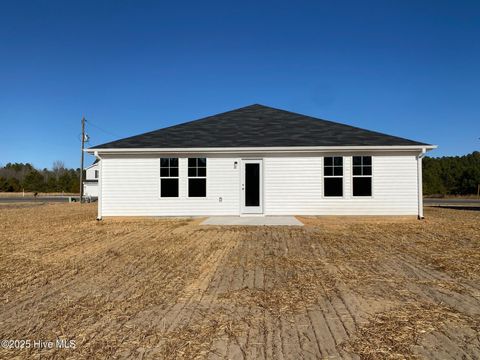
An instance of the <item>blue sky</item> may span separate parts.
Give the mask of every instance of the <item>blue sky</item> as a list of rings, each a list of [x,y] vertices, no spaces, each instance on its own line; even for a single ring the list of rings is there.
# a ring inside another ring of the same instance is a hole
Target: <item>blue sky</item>
[[[11,162],[30,162],[39,168],[50,167],[54,160],[62,160],[70,167],[79,167],[80,124],[83,113],[91,124],[86,126],[93,145],[244,106],[259,103],[439,145],[432,155],[460,155],[479,149],[480,125],[480,1],[390,1],[191,1],[0,1],[0,164]]]

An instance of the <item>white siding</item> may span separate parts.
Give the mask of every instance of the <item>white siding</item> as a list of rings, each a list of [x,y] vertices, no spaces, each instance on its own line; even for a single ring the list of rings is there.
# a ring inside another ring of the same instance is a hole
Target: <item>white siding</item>
[[[352,196],[351,181],[351,156],[357,154],[344,154],[344,198],[333,198],[323,197],[323,156],[330,156],[339,154],[322,154],[291,155],[287,154],[273,156],[260,154],[254,158],[263,158],[264,188],[264,214],[272,215],[416,215],[418,210],[417,205],[417,171],[415,154],[368,153],[362,155],[372,155],[373,173],[372,197],[362,198]],[[149,216],[216,215],[240,215],[240,169],[242,155],[230,156],[207,156],[207,198],[188,198],[187,155],[169,155],[170,157],[179,157],[180,175],[179,198],[159,198],[160,176],[159,156],[138,155],[134,156],[104,155],[102,159],[101,176],[101,188],[102,198],[99,204],[102,216],[126,216],[130,215]],[[238,161],[238,167],[234,168],[234,161]]]
[[[84,196],[97,197],[98,197],[98,182],[84,182]]]
[[[98,163],[97,163],[86,169],[86,180],[95,180],[98,178],[96,177],[95,176],[95,171],[99,171],[99,168]]]
[[[265,170],[265,213],[271,215],[283,215],[287,214],[310,215],[416,215],[418,210],[417,205],[417,173],[416,156],[412,155],[373,155],[372,197],[352,197],[352,156],[344,156],[344,196],[340,198],[323,197],[323,157],[298,157],[264,158]]]
[[[264,200],[265,204],[264,209],[267,214],[295,214],[316,213],[322,206],[322,157],[273,157],[264,159]]]
[[[188,198],[187,157],[179,158],[179,198],[160,198],[160,157],[124,157],[112,158],[104,157],[102,161],[102,206],[101,210],[102,216],[126,216],[130,215],[147,216],[215,215],[238,215],[239,181],[238,169],[234,169],[234,160],[227,158],[207,158],[207,198]]]

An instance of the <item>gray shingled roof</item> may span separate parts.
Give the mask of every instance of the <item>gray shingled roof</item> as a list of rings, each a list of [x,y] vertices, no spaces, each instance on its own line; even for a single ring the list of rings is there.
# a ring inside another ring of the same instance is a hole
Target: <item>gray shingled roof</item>
[[[428,145],[419,142],[354,127],[347,125],[256,104],[193,121],[122,139],[93,147],[94,149],[117,148],[190,148],[243,147],[290,147],[313,146],[387,146]]]

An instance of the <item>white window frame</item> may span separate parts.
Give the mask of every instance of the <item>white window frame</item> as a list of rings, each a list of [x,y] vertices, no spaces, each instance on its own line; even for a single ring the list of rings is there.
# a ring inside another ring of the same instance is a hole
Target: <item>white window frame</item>
[[[94,170],[94,178],[97,179],[98,179],[99,171],[100,170]]]
[[[352,155],[351,160],[351,194],[352,198],[359,199],[364,199],[373,198],[374,190],[373,182],[374,162],[374,157],[370,155]],[[360,178],[362,177],[371,179],[371,194],[366,196],[354,195],[354,178]],[[369,175],[363,175],[363,158],[365,157],[370,157],[371,159],[371,164],[370,166],[371,170],[371,174]],[[362,175],[354,175],[354,167],[359,167],[354,165],[354,157],[360,157],[362,158],[361,163],[362,171]]]
[[[331,155],[333,156],[323,156],[322,161],[322,173],[323,177],[322,192],[323,197],[329,199],[343,199],[345,196],[345,158],[342,156]],[[341,178],[342,180],[342,195],[340,196],[330,196],[325,194],[325,178]],[[327,158],[331,158],[333,159],[332,166],[333,175],[325,175],[325,159]],[[334,165],[334,158],[341,158],[342,160],[342,175],[334,175],[335,170],[333,169],[336,167],[340,167]]]
[[[176,199],[180,198],[180,182],[179,178],[180,172],[180,159],[177,157],[161,157],[163,158],[159,158],[159,170],[160,174],[159,179],[159,197],[162,199]],[[178,187],[177,192],[177,196],[175,197],[171,196],[171,197],[164,196],[162,197],[161,189],[162,183],[162,179],[177,179],[177,185]],[[170,159],[177,159],[177,161],[178,167],[177,165],[178,175],[176,176],[170,176],[170,170],[171,168],[170,163]],[[162,167],[161,163],[162,159],[168,159],[169,161],[168,170],[169,168],[169,175],[167,176],[162,176],[161,172],[162,168]]]
[[[191,157],[187,158],[187,194],[187,198],[192,199],[206,199],[208,195],[208,183],[207,174],[208,162],[207,157],[203,157],[199,156],[201,157]],[[191,197],[189,189],[190,185],[190,179],[205,179],[205,196],[195,196]],[[189,171],[190,168],[189,164],[189,160],[192,159],[196,159],[196,167],[195,165],[197,175],[193,176],[190,176]],[[205,176],[198,176],[198,169],[204,167],[199,167],[198,164],[198,159],[205,159]]]

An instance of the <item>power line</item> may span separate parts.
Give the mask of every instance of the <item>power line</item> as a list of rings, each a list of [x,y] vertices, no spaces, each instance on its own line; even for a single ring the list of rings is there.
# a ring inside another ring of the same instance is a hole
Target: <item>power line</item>
[[[90,121],[87,121],[88,124],[93,126],[95,128],[105,133],[106,134],[111,135],[117,137],[121,137],[121,136],[110,131],[106,130],[103,128]]]

